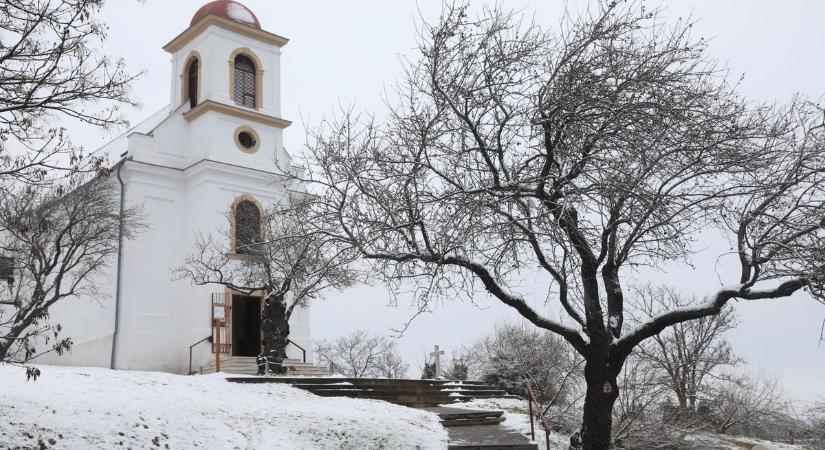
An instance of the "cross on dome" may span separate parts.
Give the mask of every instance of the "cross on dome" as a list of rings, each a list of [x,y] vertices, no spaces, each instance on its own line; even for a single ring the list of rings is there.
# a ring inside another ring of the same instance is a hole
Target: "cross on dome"
[[[193,25],[205,17],[211,14],[248,25],[260,29],[262,28],[258,19],[250,9],[238,2],[230,0],[217,0],[209,3],[200,8],[194,15],[190,25]]]

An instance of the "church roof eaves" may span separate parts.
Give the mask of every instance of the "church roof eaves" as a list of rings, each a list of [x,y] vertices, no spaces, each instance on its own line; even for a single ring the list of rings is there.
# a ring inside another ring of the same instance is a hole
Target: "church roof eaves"
[[[290,126],[292,122],[287,120],[262,114],[256,111],[232,105],[217,102],[210,100],[205,100],[200,103],[194,108],[183,114],[184,118],[189,121],[193,120],[202,115],[210,111],[214,111],[247,120],[251,120],[260,123],[284,129]]]
[[[92,152],[86,158],[88,159],[99,156],[104,156],[114,160],[109,162],[109,167],[113,168],[117,165],[128,150],[128,137],[134,134],[152,135],[153,131],[161,124],[170,118],[180,107],[175,110],[170,111],[172,105],[167,105],[153,114],[144,119],[136,125],[129,128]]]
[[[222,17],[210,13],[181,33],[164,46],[163,49],[169,53],[173,53],[179,50],[189,42],[212,25],[247,36],[268,44],[274,45],[280,48],[286,45],[290,41],[287,38],[235,21]]]

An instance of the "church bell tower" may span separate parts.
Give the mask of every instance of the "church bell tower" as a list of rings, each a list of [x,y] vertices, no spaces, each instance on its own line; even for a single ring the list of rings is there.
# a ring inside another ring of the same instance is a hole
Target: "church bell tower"
[[[280,75],[281,49],[289,42],[286,38],[263,30],[256,14],[240,3],[229,0],[218,0],[207,4],[198,10],[192,19],[189,27],[164,47],[172,56],[171,104],[178,107],[188,123],[186,140],[187,146],[183,153],[189,165],[205,160],[276,172],[288,170],[289,157],[283,149],[282,132],[291,123],[281,117],[281,79]]]

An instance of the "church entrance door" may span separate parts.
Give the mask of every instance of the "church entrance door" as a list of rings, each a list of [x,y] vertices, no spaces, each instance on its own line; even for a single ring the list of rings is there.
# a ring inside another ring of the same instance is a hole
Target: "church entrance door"
[[[232,302],[232,344],[233,356],[258,356],[261,351],[261,298],[241,295],[233,295]]]

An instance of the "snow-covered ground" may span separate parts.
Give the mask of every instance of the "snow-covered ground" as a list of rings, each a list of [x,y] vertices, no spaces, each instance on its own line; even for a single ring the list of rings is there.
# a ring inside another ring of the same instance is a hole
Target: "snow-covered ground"
[[[807,450],[807,447],[795,445],[771,442],[752,438],[731,436],[705,436],[706,439],[716,440],[718,443],[718,448],[726,450],[740,450],[754,447],[760,444],[765,448],[779,450]]]
[[[221,375],[185,376],[144,372],[112,371],[106,369],[41,366],[42,376],[35,382],[26,380],[24,368],[0,365],[0,448],[99,449],[291,449],[446,449],[447,434],[436,415],[379,401],[319,397],[301,390],[278,384],[241,385],[227,382]]]
[[[475,409],[488,409],[504,411],[505,421],[502,425],[530,437],[530,424],[526,401],[517,399],[493,399],[481,399],[463,403],[448,405],[452,407]],[[749,438],[726,436],[707,435],[703,434],[693,438],[702,443],[700,447],[716,450],[738,450],[749,449],[758,444],[766,445],[769,449],[782,450],[806,450],[806,447],[779,443],[775,443]],[[568,449],[569,437],[557,433],[551,433],[551,449]],[[544,431],[540,424],[536,422],[536,442],[540,450],[546,450]]]

